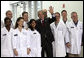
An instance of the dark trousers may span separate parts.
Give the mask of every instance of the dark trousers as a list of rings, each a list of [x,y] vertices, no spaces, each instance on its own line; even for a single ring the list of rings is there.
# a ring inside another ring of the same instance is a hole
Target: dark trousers
[[[52,44],[48,45],[44,45],[46,46],[42,47],[41,55],[43,58],[46,52],[46,56],[49,57],[53,57],[53,51]]]
[[[65,57],[69,57],[67,52]]]

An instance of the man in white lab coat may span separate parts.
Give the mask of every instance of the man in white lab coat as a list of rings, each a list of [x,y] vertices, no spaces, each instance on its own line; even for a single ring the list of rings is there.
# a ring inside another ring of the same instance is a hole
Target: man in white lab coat
[[[54,40],[56,40],[52,43],[53,45],[53,57],[65,57],[66,55],[65,43],[64,39],[65,41],[64,37],[66,36],[66,28],[62,22],[60,22],[60,13],[56,12],[55,14],[56,16],[56,18],[55,22],[51,23],[50,25],[52,32],[54,36]]]
[[[4,26],[1,30],[1,57],[13,57],[13,51],[12,46],[12,42],[11,39],[12,41],[12,37],[13,29],[11,27],[11,19],[7,17],[4,19],[5,27]]]
[[[66,47],[70,48],[69,38],[69,34],[67,26],[69,22],[68,23],[67,15],[67,11],[66,10],[62,10],[61,14],[62,16],[62,22],[66,28],[66,33],[65,40],[66,48],[68,48]],[[68,57],[68,53],[66,51],[66,57]],[[66,49],[66,50],[67,50],[68,49]]]
[[[25,29],[28,29],[28,24],[29,26],[28,19],[28,12],[23,11],[25,12],[22,13],[22,17],[24,18],[24,24],[23,25]]]
[[[81,51],[81,47],[82,39],[83,28],[82,24],[83,26],[82,21],[81,23],[78,19],[78,16],[76,12],[72,12],[71,15],[72,20],[69,24],[68,27],[69,31],[70,41],[71,47],[68,49],[69,57],[79,57],[79,55]]]

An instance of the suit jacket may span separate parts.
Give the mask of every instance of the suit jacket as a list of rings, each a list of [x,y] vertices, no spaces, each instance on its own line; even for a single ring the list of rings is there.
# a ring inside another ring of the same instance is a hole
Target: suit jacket
[[[50,26],[50,22],[51,23],[55,20],[53,20],[49,18],[45,18],[44,21],[44,26],[42,26],[41,19],[39,19],[36,21],[37,25],[36,26],[37,32],[38,30],[41,35],[41,45],[42,47],[46,45],[52,44],[52,43],[54,40],[53,34],[52,34]]]

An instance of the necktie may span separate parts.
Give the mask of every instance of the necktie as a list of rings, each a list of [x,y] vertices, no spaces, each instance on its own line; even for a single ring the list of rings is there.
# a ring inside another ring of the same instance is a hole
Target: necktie
[[[42,26],[44,26],[44,19],[42,22]]]

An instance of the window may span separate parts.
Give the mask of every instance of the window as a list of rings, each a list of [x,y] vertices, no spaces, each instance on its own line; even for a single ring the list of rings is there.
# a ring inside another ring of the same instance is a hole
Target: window
[[[38,19],[38,11],[42,9],[42,1],[18,1],[20,2],[13,3],[11,4],[13,15],[13,20],[15,24],[17,18],[21,16],[22,16],[22,12],[24,11],[28,12],[28,16],[29,16],[28,20],[33,19],[31,18],[36,19]]]

